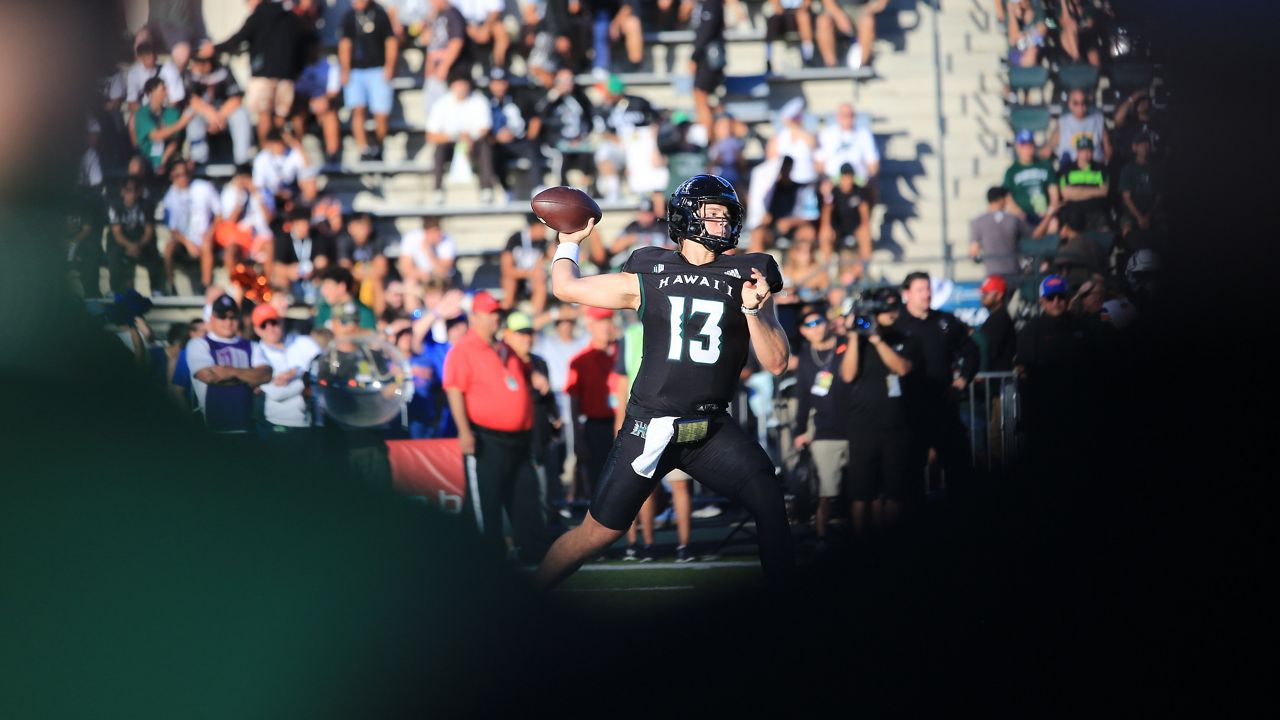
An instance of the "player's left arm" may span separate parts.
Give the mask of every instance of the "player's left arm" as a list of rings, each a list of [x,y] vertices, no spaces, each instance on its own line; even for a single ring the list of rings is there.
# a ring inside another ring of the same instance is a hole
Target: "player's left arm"
[[[742,307],[747,320],[752,346],[758,360],[763,368],[776,376],[780,376],[786,371],[789,358],[789,347],[786,335],[777,318],[772,296],[774,291],[782,286],[781,277],[775,263],[770,263],[771,278],[766,280],[766,275],[757,268],[751,268],[751,279],[744,283],[742,290]]]

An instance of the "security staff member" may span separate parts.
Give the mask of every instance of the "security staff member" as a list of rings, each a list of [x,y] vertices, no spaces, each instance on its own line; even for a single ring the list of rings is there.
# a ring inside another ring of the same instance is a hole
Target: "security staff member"
[[[907,275],[902,285],[904,310],[895,324],[904,335],[914,339],[920,355],[920,367],[911,377],[907,394],[909,412],[922,456],[933,449],[946,473],[949,493],[963,493],[969,490],[972,468],[971,454],[965,428],[961,423],[958,400],[978,372],[980,353],[965,324],[949,313],[931,309],[932,295],[930,277],[926,272],[914,272]]]

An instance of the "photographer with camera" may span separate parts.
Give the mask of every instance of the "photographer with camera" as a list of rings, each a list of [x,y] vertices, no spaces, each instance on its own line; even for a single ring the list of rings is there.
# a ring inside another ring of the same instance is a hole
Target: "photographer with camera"
[[[899,318],[902,301],[896,288],[888,287],[874,291],[869,297],[856,301],[844,321],[851,334],[846,347],[837,356],[845,413],[848,454],[846,467],[847,487],[852,500],[851,517],[855,536],[862,537],[892,528],[898,523],[904,508],[918,495],[918,455],[907,408],[907,386],[903,381],[918,365],[918,346],[913,338],[901,332]]]

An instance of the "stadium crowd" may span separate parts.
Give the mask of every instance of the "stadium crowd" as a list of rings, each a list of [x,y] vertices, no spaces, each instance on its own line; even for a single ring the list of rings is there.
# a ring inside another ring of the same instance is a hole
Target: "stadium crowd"
[[[461,277],[458,246],[446,230],[445,171],[474,168],[486,207],[525,199],[517,175],[529,173],[528,188],[572,183],[605,200],[636,199],[635,217],[614,239],[597,230],[581,261],[601,272],[616,269],[640,246],[672,247],[664,214],[667,194],[689,175],[708,171],[733,182],[747,209],[748,249],[777,255],[786,284],[776,301],[793,345],[790,382],[766,383],[750,362],[744,372],[744,417],[769,419],[783,399],[791,421],[785,431],[761,434],[780,466],[813,479],[814,522],[820,539],[843,497],[856,534],[891,525],[923,496],[926,464],[946,469],[948,490],[964,492],[972,474],[971,435],[985,430],[962,424],[973,383],[998,382],[1015,372],[1023,389],[1023,428],[1039,439],[1080,432],[1080,399],[1105,387],[1104,372],[1153,287],[1163,226],[1159,168],[1169,158],[1148,82],[1103,114],[1097,88],[1067,91],[1067,109],[1040,140],[1026,128],[1013,133],[1014,155],[1002,182],[988,191],[989,212],[973,220],[968,254],[984,266],[984,323],[974,328],[932,305],[932,278],[913,272],[897,282],[871,271],[880,156],[868,123],[849,102],[819,118],[799,98],[784,105],[767,135],[724,110],[725,30],[747,16],[739,1],[522,0],[513,15],[500,0],[355,1],[338,17],[326,17],[325,3],[253,1],[243,27],[218,43],[193,29],[146,27],[131,40],[131,62],[105,74],[99,111],[89,119],[77,210],[67,223],[69,266],[85,298],[116,297],[115,323],[144,358],[146,344],[163,349],[152,365],[165,384],[215,432],[254,433],[292,450],[318,447],[322,425],[361,477],[390,485],[383,438],[458,438],[464,450],[476,447],[474,425],[513,435],[508,474],[537,493],[506,497],[519,535],[531,513],[543,527],[516,542],[534,560],[563,520],[589,499],[619,424],[640,349],[635,316],[556,303],[548,289],[547,267],[555,235],[532,216],[504,230],[496,282],[483,286]],[[344,168],[342,110],[359,162],[380,161],[405,48],[420,47],[436,216],[398,237],[369,212],[355,211],[325,191],[326,174]],[[402,417],[376,430],[342,431],[315,403],[311,364],[332,342],[376,332],[408,358],[415,392]],[[1104,2],[997,2],[1009,27],[1011,65],[1117,61]],[[837,65],[836,39],[853,48],[849,65],[870,63],[875,14],[887,4],[771,2],[769,41],[797,35],[805,64]],[[646,32],[693,28],[692,108],[661,108],[628,91],[624,74],[642,67]],[[668,514],[658,515],[665,493],[646,503],[628,559],[652,559],[653,527],[672,515],[679,531],[676,559],[689,560],[689,518],[718,513],[716,505],[696,502],[687,476],[672,476]],[[149,303],[133,288],[140,268],[154,297],[178,294],[180,276],[204,301],[203,313],[157,337],[143,317]],[[248,51],[252,77],[236,78],[227,58]],[[207,170],[220,159],[235,167],[219,188]],[[321,154],[310,153],[303,139],[314,132]]]

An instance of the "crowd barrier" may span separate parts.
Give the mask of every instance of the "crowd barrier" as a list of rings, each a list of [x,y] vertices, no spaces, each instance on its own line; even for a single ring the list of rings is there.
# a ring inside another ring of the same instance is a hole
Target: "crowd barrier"
[[[1016,375],[1012,372],[984,372],[978,374],[968,388],[967,413],[971,450],[974,466],[990,471],[1008,469],[1015,463],[1018,452],[1018,426],[1020,397]]]

